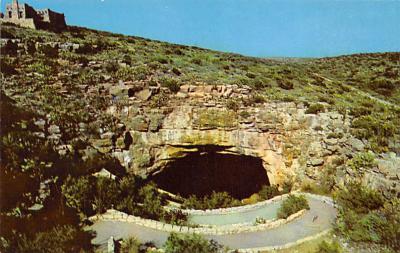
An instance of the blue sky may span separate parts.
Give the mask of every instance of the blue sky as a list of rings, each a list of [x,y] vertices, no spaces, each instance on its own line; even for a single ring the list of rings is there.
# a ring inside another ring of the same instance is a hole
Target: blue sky
[[[400,0],[227,0],[26,0],[27,3],[37,8],[48,8],[65,13],[69,24],[177,43],[239,53],[246,55],[264,57],[268,56],[305,57],[331,56],[345,54],[367,52],[400,51]],[[5,3],[12,0],[2,0],[2,11]]]

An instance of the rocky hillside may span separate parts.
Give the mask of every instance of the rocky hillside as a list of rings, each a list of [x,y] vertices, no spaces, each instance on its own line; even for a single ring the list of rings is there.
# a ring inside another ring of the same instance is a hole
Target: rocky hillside
[[[158,172],[171,162],[192,152],[213,146],[226,153],[252,156],[261,158],[270,183],[282,186],[289,183],[296,189],[318,191],[328,194],[337,186],[359,177],[366,185],[379,190],[387,197],[398,197],[400,190],[400,72],[400,53],[362,54],[330,58],[285,60],[253,58],[227,53],[74,27],[58,34],[21,28],[5,23],[1,26],[2,124],[2,144],[7,147],[5,155],[18,154],[1,164],[10,187],[18,176],[25,173],[33,189],[18,189],[18,193],[2,211],[2,215],[21,212],[23,217],[34,204],[46,205],[46,198],[50,195],[53,205],[60,196],[59,190],[65,177],[94,173],[105,167],[115,174],[128,172],[146,177]],[[36,143],[24,152],[11,144],[26,138]],[[42,164],[43,157],[34,155],[39,146],[47,148],[39,153],[53,155]],[[27,200],[16,201],[19,196],[24,196]],[[5,193],[2,188],[2,200]]]
[[[400,54],[396,53],[353,55],[333,58],[307,59],[295,61],[260,59],[184,46],[73,27],[66,32],[59,34],[24,29],[12,26],[2,26],[2,71],[4,83],[3,88],[6,95],[15,99],[19,106],[33,109],[39,115],[35,122],[43,131],[36,134],[55,143],[60,153],[70,152],[70,142],[79,138],[88,141],[100,151],[117,157],[128,170],[140,172],[140,167],[147,168],[158,163],[159,158],[166,159],[169,155],[155,152],[151,142],[165,140],[159,135],[171,130],[202,130],[233,133],[259,132],[280,140],[276,151],[283,154],[286,149],[296,149],[292,153],[307,154],[302,146],[290,144],[307,138],[309,144],[301,144],[310,148],[312,154],[322,154],[310,160],[313,155],[302,157],[303,163],[322,165],[327,155],[335,153],[349,157],[356,151],[372,150],[378,154],[391,151],[399,154],[400,104],[400,81],[398,65],[400,61]],[[155,143],[159,146],[185,143],[185,135],[191,136],[192,132],[184,132],[163,143]],[[259,149],[235,143],[216,137],[221,143],[226,142],[240,149]],[[284,155],[279,164],[291,164],[294,154]],[[315,137],[322,134],[322,140],[316,138],[316,144],[311,145],[309,136]],[[338,142],[356,150],[342,150]],[[293,137],[292,130],[297,129],[301,136]],[[307,171],[308,165],[303,164],[302,171]],[[335,123],[339,118],[342,123]]]

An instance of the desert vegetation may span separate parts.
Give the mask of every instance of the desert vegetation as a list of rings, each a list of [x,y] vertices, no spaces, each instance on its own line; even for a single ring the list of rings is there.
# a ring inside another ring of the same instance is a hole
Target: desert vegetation
[[[112,131],[116,136],[125,132],[120,119],[104,113],[111,105],[120,110],[133,101],[128,98],[143,87],[161,87],[160,92],[145,101],[144,108],[174,107],[173,94],[178,93],[183,84],[234,85],[251,88],[253,92],[246,100],[229,100],[223,113],[203,112],[197,123],[204,128],[213,127],[228,129],[236,125],[239,117],[247,118],[252,116],[250,112],[240,109],[270,101],[293,102],[306,108],[307,114],[322,114],[328,111],[337,111],[351,122],[350,133],[367,143],[365,153],[348,154],[349,162],[325,169],[318,185],[304,187],[309,191],[334,195],[340,207],[335,232],[348,241],[382,245],[395,252],[399,250],[399,198],[386,196],[355,181],[344,186],[339,184],[337,167],[344,165],[354,171],[355,177],[362,176],[364,170],[374,168],[376,154],[387,152],[400,153],[400,76],[399,71],[400,53],[362,54],[315,59],[261,59],[150,40],[142,38],[72,27],[60,34],[23,28],[8,24],[1,24],[1,37],[9,40],[1,45],[1,74],[2,84],[0,96],[1,116],[0,214],[2,226],[0,233],[0,252],[94,252],[94,247],[90,242],[94,235],[83,229],[89,216],[114,208],[128,213],[177,225],[187,224],[187,216],[180,211],[165,211],[166,197],[160,193],[155,185],[125,170],[118,160],[108,155],[107,145],[117,149],[118,140],[105,144],[96,151],[90,142]],[[221,246],[194,235],[185,237],[173,233],[165,244],[166,252],[220,252]],[[248,203],[233,198],[226,193],[216,192],[203,198],[190,197],[182,202],[185,208],[206,209],[235,206]],[[280,217],[286,217],[308,206],[302,197],[290,196],[280,211]],[[281,193],[277,187],[265,186],[247,201],[251,203],[271,198]],[[133,152],[143,168],[147,166],[150,158],[138,146]],[[136,128],[143,128],[143,118],[128,110],[128,116]],[[116,180],[92,175],[104,168],[116,176]],[[322,244],[320,252],[340,252],[339,246]],[[159,128],[161,115],[156,114],[151,120],[150,131]],[[126,91],[116,89],[121,84],[127,83],[139,88]],[[121,149],[127,150],[130,143],[126,137]],[[292,184],[281,186],[285,193],[290,191]],[[135,248],[139,242],[131,241],[128,248]],[[339,138],[341,133],[332,133],[329,138]],[[128,99],[118,99],[124,91]]]
[[[291,215],[296,213],[304,209],[308,210],[310,208],[308,204],[308,202],[304,195],[297,196],[295,195],[289,195],[287,199],[284,200],[281,206],[278,211],[278,215],[277,213],[278,218],[285,219]]]
[[[398,199],[386,200],[378,191],[370,189],[364,186],[359,182],[352,182],[345,187],[339,189],[335,195],[336,200],[339,205],[339,214],[335,229],[337,233],[354,242],[365,242],[379,244],[383,245],[395,252],[399,250],[400,246],[398,241],[400,222],[400,215],[399,217],[400,205]]]

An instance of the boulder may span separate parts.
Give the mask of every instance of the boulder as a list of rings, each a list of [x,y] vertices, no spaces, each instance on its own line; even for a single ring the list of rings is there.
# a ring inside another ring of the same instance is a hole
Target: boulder
[[[329,139],[325,139],[324,141],[328,146],[332,146],[337,144],[339,142],[337,141],[339,140],[335,139],[327,138]]]
[[[185,85],[181,85],[180,87],[180,91],[178,92],[187,93],[189,92],[190,86],[186,84]]]
[[[387,155],[382,159],[376,159],[377,165],[379,172],[383,173],[388,178],[393,180],[400,179],[400,157],[399,157]]]
[[[178,92],[176,95],[176,97],[181,98],[187,98],[190,96],[186,93],[182,92]]]
[[[313,166],[320,166],[324,164],[324,160],[321,158],[312,158],[309,160],[309,164]]]
[[[364,144],[361,140],[360,140],[356,138],[353,137],[349,138],[348,142],[352,148],[356,151],[360,151],[364,150],[365,145]]]
[[[140,91],[135,93],[135,97],[136,97],[143,101],[146,101],[150,99],[152,95],[152,91],[149,89],[144,89]]]

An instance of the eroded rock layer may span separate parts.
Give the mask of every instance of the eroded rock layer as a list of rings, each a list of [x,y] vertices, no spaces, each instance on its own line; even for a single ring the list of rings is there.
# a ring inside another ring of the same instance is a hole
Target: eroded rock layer
[[[349,156],[364,149],[364,143],[350,135],[349,126],[350,119],[336,112],[330,112],[307,115],[305,105],[291,102],[269,102],[257,103],[247,106],[239,103],[233,108],[229,107],[229,102],[248,97],[250,92],[247,88],[225,87],[223,91],[211,86],[202,86],[194,88],[183,86],[176,95],[170,95],[169,102],[161,106],[145,106],[149,97],[134,96],[129,98],[127,104],[123,106],[114,105],[108,108],[108,112],[119,117],[124,124],[120,127],[125,130],[118,136],[113,133],[104,133],[102,140],[93,140],[93,144],[101,151],[112,153],[130,171],[135,174],[146,175],[156,173],[166,167],[172,161],[186,156],[191,153],[201,151],[202,147],[213,146],[218,148],[218,152],[239,155],[253,156],[261,159],[271,184],[282,186],[286,181],[299,182],[308,179],[317,179],[323,167],[330,166],[337,166]],[[153,87],[150,93],[154,95],[159,91]]]

